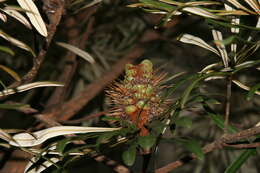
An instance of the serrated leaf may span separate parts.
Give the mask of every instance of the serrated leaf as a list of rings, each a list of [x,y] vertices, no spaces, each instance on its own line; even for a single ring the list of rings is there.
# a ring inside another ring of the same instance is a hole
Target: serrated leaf
[[[178,126],[186,127],[187,128],[191,128],[192,126],[192,120],[190,118],[186,117],[181,117],[177,119],[177,121],[176,119],[174,123]]]
[[[184,43],[186,43],[196,45],[211,51],[212,52],[218,55],[219,56],[220,56],[219,52],[214,48],[205,42],[205,41],[198,37],[188,34],[184,34],[178,38],[178,40]]]
[[[6,72],[11,76],[17,81],[21,81],[21,79],[19,75],[14,71],[8,67],[1,65],[0,64],[0,69],[1,69]]]
[[[36,6],[32,0],[17,0],[18,4],[25,10],[28,11],[26,14],[31,22],[32,24],[35,28],[42,36],[47,37],[48,33],[47,34],[47,29],[45,24]]]
[[[51,138],[53,138],[59,136],[71,134],[81,134],[85,133],[104,132],[118,130],[121,128],[109,128],[93,127],[89,127],[69,126],[58,126],[56,127],[48,128],[46,129],[31,133],[20,133],[13,136],[13,142],[12,140],[9,144],[14,146],[21,147],[30,147],[35,146],[41,144],[47,140]]]
[[[14,18],[20,22],[27,27],[27,28],[32,29],[31,24],[29,22],[22,14],[15,10],[5,8],[2,10],[10,16]]]
[[[87,61],[92,64],[96,63],[95,62],[95,61],[91,55],[85,51],[82,50],[72,45],[65,43],[60,42],[56,42],[58,45],[69,50],[79,56]]]
[[[127,149],[129,150],[124,151],[122,155],[122,158],[124,162],[127,166],[132,166],[134,164],[136,156],[136,150],[135,146],[132,146]]]
[[[138,137],[138,144],[145,150],[149,150],[154,145],[156,141],[156,137],[151,135],[146,135],[148,136],[142,136]]]
[[[10,36],[1,30],[0,31],[0,37],[1,37],[8,41],[12,44],[20,48],[30,52],[34,57],[36,56],[32,49],[27,45],[24,43]]]
[[[247,149],[247,150],[241,153],[239,157],[232,162],[225,171],[225,173],[236,173],[247,160],[250,156],[255,155],[256,151],[256,149]]]
[[[258,95],[260,95],[260,90],[259,92],[258,89],[260,89],[260,83],[259,83],[257,84],[250,89],[247,95],[247,100],[249,100],[255,95],[253,94],[259,93]]]
[[[4,46],[0,46],[0,51],[2,51],[11,55],[13,56],[16,54],[9,48]]]
[[[199,143],[195,140],[191,139],[191,140],[178,139],[177,142],[181,144],[182,144],[183,148],[184,147],[191,152],[194,153],[199,160],[203,160],[204,158],[204,154],[202,148],[201,148]]]
[[[26,91],[34,88],[43,87],[60,87],[64,86],[63,84],[59,82],[43,81],[41,82],[36,82],[22,85],[17,87],[18,88],[11,89],[7,89],[0,91],[0,97],[3,96],[5,96],[17,93]]]

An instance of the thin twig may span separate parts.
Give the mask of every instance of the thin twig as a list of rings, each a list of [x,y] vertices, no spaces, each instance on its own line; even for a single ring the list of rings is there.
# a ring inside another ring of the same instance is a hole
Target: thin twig
[[[211,143],[203,147],[203,153],[205,154],[221,148],[221,146],[224,146],[229,144],[230,143],[238,142],[241,140],[246,140],[251,137],[256,136],[254,135],[260,134],[260,126],[255,127],[251,128],[232,134],[227,134],[218,139]],[[181,158],[181,159],[168,164],[156,170],[155,173],[166,173],[175,169],[183,165],[188,163],[193,160],[197,158],[194,154],[192,154]],[[260,144],[256,144],[258,145],[254,147],[256,147]],[[250,146],[249,143],[248,146]],[[250,145],[253,146],[253,145],[254,144]]]
[[[75,124],[82,123],[82,122],[90,120],[101,116],[102,115],[106,115],[104,114],[108,113],[108,111],[101,111],[103,112],[99,112],[91,114],[79,119],[73,120],[59,121],[60,122],[66,124]]]

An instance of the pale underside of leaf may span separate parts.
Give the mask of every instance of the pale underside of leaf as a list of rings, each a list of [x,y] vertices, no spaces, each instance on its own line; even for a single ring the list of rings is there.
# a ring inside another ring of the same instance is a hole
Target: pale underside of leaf
[[[47,29],[45,24],[36,6],[32,0],[17,0],[18,4],[25,10],[27,10],[26,14],[31,22],[32,24],[35,28],[42,36],[47,37],[48,33],[47,34]]]
[[[95,62],[95,61],[91,55],[85,51],[82,50],[70,44],[65,43],[61,42],[57,42],[58,45],[69,50],[79,56],[87,61],[92,64],[96,63]]]
[[[212,32],[215,43],[220,53],[223,63],[225,67],[228,67],[228,57],[226,49],[223,43],[220,42],[223,41],[222,33],[219,31],[213,29]]]
[[[89,127],[69,126],[56,126],[58,127],[53,127],[35,132],[30,134],[31,133],[20,133],[13,136],[13,141],[10,141],[9,144],[14,146],[23,147],[30,147],[38,145],[42,143],[51,138],[64,135],[73,134],[93,133],[94,132],[104,132],[118,130],[121,128],[109,128],[93,127]]]
[[[20,22],[28,28],[30,29],[32,28],[30,23],[29,22],[22,14],[15,10],[3,8],[5,9],[2,10],[10,16],[14,18]]]
[[[12,139],[10,135],[4,131],[5,130],[0,129],[0,139],[2,139],[8,142],[10,142]]]
[[[252,14],[253,13],[255,13],[244,6],[240,4],[237,0],[226,0],[237,8],[240,9],[241,9]]]
[[[34,88],[43,87],[61,87],[64,85],[58,82],[55,82],[45,81],[43,82],[36,82],[23,85],[16,87],[18,88],[12,89],[7,89],[0,91],[0,97],[9,95],[17,93],[26,91]]]
[[[237,80],[232,80],[233,84],[234,83],[239,87],[247,91],[250,91],[251,88],[249,87]],[[260,92],[259,91],[255,91],[255,94],[260,95]]]
[[[260,3],[255,0],[245,0],[250,6],[251,8],[255,10],[259,15],[260,13],[260,7],[258,3]]]
[[[205,42],[205,41],[198,37],[188,34],[183,34],[182,36],[178,38],[178,40],[184,43],[187,43],[199,46],[208,50],[209,50],[214,53],[218,55],[219,56],[220,56],[219,52],[214,48]]]
[[[1,37],[13,44],[18,47],[25,50],[30,52],[34,57],[36,56],[32,49],[27,45],[24,43],[10,36],[1,30],[0,31],[0,37]]]
[[[4,22],[8,21],[7,20],[7,16],[5,14],[1,13],[0,14],[0,19]]]
[[[30,162],[26,165],[26,167],[24,171],[24,173],[40,173],[42,172],[55,163],[56,163],[60,160],[57,158],[50,158],[50,160],[47,160],[42,163],[38,166],[37,166],[34,168],[30,169],[31,167],[34,163],[34,162],[38,161],[34,158],[36,157],[32,158]]]
[[[181,9],[183,10],[181,11],[184,11],[197,15],[208,18],[216,19],[220,19],[220,17],[203,9],[196,7],[185,7]]]

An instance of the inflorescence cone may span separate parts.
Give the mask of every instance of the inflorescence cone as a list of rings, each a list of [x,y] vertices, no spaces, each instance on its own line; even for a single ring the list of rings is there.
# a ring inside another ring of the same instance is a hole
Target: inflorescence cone
[[[125,73],[124,80],[119,82],[115,82],[107,91],[108,97],[110,97],[112,102],[112,111],[108,114],[111,116],[115,116],[123,119],[128,120],[135,125],[140,131],[140,136],[145,136],[150,133],[146,127],[149,123],[153,119],[160,116],[165,110],[167,106],[161,98],[160,93],[163,87],[159,84],[165,76],[165,74],[157,75],[154,74],[153,65],[151,61],[147,60],[143,60],[139,65],[126,64],[125,69]]]

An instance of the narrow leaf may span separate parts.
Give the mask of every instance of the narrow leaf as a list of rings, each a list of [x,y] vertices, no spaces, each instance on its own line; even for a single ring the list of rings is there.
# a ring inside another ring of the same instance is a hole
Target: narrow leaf
[[[16,110],[24,107],[28,107],[30,105],[26,104],[0,104],[0,109],[12,109]]]
[[[91,55],[85,51],[82,50],[72,45],[66,43],[58,42],[57,43],[58,45],[67,49],[79,56],[81,57],[90,63],[93,64],[95,63],[95,61]]]
[[[25,50],[30,52],[34,57],[36,56],[32,49],[27,45],[24,43],[10,36],[1,30],[0,31],[0,37],[1,37],[13,44],[18,47]]]
[[[26,14],[29,18],[32,24],[35,28],[42,36],[47,37],[48,33],[47,32],[46,26],[36,6],[32,0],[17,0],[18,4],[25,10],[29,12],[26,12]]]
[[[21,81],[21,79],[19,75],[14,71],[8,67],[1,65],[0,64],[0,69],[1,69],[6,72],[11,76],[17,81]]]
[[[241,154],[238,158],[234,160],[225,171],[225,173],[236,173],[247,160],[250,156],[255,155],[256,151],[256,149],[248,149],[246,150],[242,153]]]
[[[15,10],[10,9],[6,9],[6,8],[2,10],[10,16],[14,18],[20,22],[28,28],[30,29],[32,28],[30,23],[29,22],[22,14]]]
[[[14,51],[13,51],[9,48],[4,46],[0,46],[0,51],[2,51],[9,54],[13,56],[15,55]]]
[[[218,55],[219,56],[220,56],[219,52],[214,48],[205,42],[205,41],[198,37],[188,34],[184,34],[178,38],[179,41],[190,44],[196,45],[211,51],[212,52]]]
[[[241,88],[247,91],[250,91],[251,90],[250,87],[247,86],[239,81],[235,80],[232,80],[233,84],[234,83]],[[258,88],[256,88],[256,91],[255,89],[254,94],[260,95],[260,91],[257,91]]]
[[[257,90],[260,89],[260,83],[259,83],[257,84],[250,89],[247,95],[247,100],[249,100],[253,97],[255,93],[259,93],[260,95],[260,91]]]
[[[212,32],[215,43],[219,51],[222,58],[223,63],[225,67],[228,67],[228,61],[229,63],[227,52],[225,47],[223,43],[222,44],[223,39],[222,37],[222,33],[218,31],[213,29]]]
[[[181,10],[184,11],[197,15],[207,18],[218,19],[222,18],[218,16],[203,9],[196,7],[185,7]]]
[[[10,145],[21,147],[30,147],[35,146],[41,144],[47,140],[51,138],[53,138],[59,136],[71,134],[94,133],[92,132],[102,132],[118,130],[121,128],[110,128],[92,127],[88,127],[68,126],[58,126],[56,127],[49,128],[42,130],[38,131],[30,134],[31,133],[20,133],[13,136],[13,141],[10,142]]]
[[[4,131],[5,130],[0,129],[0,139],[2,139],[8,142],[10,142],[12,139],[10,135]]]
[[[34,88],[43,87],[61,87],[64,85],[58,82],[54,82],[46,81],[44,82],[36,82],[23,85],[16,87],[18,88],[11,89],[7,89],[0,91],[0,97],[3,96],[5,96],[21,92],[29,90]]]

